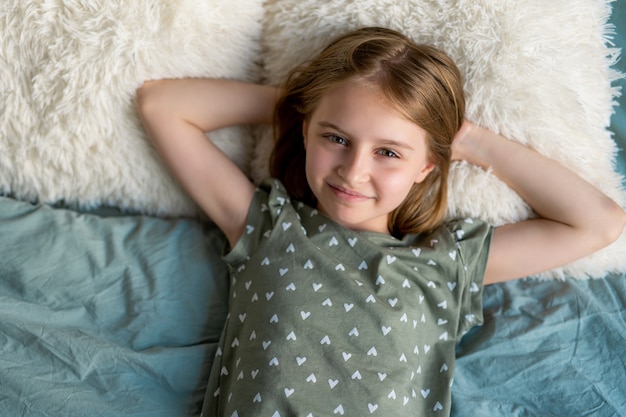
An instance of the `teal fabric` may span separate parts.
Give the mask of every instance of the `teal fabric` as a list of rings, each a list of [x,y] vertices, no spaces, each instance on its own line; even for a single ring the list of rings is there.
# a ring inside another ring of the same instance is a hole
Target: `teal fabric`
[[[580,416],[613,417],[626,415],[626,359],[623,354],[626,340],[626,275],[600,279],[555,281],[520,280],[486,287],[484,291],[484,325],[469,332],[457,347],[457,369],[452,394],[453,416],[494,417],[527,417]]]
[[[219,261],[224,239],[218,231],[184,220],[167,220],[135,216],[100,217],[0,198],[0,416],[178,416],[199,414],[208,376],[209,360],[214,354],[226,313],[227,282],[225,266]]]

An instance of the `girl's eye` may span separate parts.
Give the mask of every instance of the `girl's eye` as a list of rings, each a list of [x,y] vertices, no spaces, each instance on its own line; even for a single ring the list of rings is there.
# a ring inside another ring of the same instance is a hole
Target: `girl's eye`
[[[324,136],[331,142],[336,143],[342,145],[346,145],[347,143],[346,139],[343,138],[339,136],[332,134],[328,134]]]
[[[399,156],[394,151],[387,149],[382,149],[378,151],[379,154],[385,157],[392,158],[398,158]]]

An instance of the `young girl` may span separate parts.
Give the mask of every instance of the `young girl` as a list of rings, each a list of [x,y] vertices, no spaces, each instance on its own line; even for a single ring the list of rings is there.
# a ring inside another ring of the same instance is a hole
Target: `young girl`
[[[449,57],[432,47],[415,44],[397,32],[380,28],[366,28],[349,33],[334,41],[316,58],[291,72],[282,89],[224,80],[193,79],[147,82],[139,91],[138,102],[145,126],[157,150],[186,190],[224,232],[231,248],[224,257],[231,269],[230,312],[212,370],[203,411],[203,416],[449,415],[455,343],[464,332],[482,321],[481,298],[483,284],[523,277],[573,261],[615,241],[626,223],[626,215],[618,205],[567,169],[529,149],[464,120],[464,99],[460,73]],[[462,159],[489,169],[519,193],[537,212],[539,218],[495,229],[476,218],[444,223],[449,161]],[[271,163],[271,176],[258,190],[238,168],[205,137],[204,132],[236,124],[273,122],[278,136]]]

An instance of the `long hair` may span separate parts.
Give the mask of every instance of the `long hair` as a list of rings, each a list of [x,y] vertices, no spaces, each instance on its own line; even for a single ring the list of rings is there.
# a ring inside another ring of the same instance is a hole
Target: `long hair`
[[[404,117],[418,125],[427,132],[428,159],[437,166],[420,184],[414,184],[403,203],[388,215],[388,228],[391,234],[399,237],[409,233],[428,232],[440,225],[445,215],[447,203],[447,184],[451,153],[451,144],[464,119],[465,102],[460,72],[451,58],[443,52],[431,46],[415,43],[401,33],[386,28],[370,27],[350,32],[336,39],[315,58],[291,71],[285,81],[282,95],[277,104],[275,112],[275,143],[270,162],[270,174],[282,182],[292,197],[313,206],[318,203],[307,182],[305,171],[305,151],[302,130],[303,122],[310,118],[323,95],[342,82],[352,80],[375,86]]]

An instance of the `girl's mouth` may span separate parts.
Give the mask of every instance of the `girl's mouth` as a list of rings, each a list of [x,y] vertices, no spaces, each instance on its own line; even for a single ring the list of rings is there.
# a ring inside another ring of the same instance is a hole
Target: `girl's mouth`
[[[337,185],[327,184],[335,196],[341,200],[349,202],[356,202],[365,201],[370,199],[370,197],[352,190]]]

